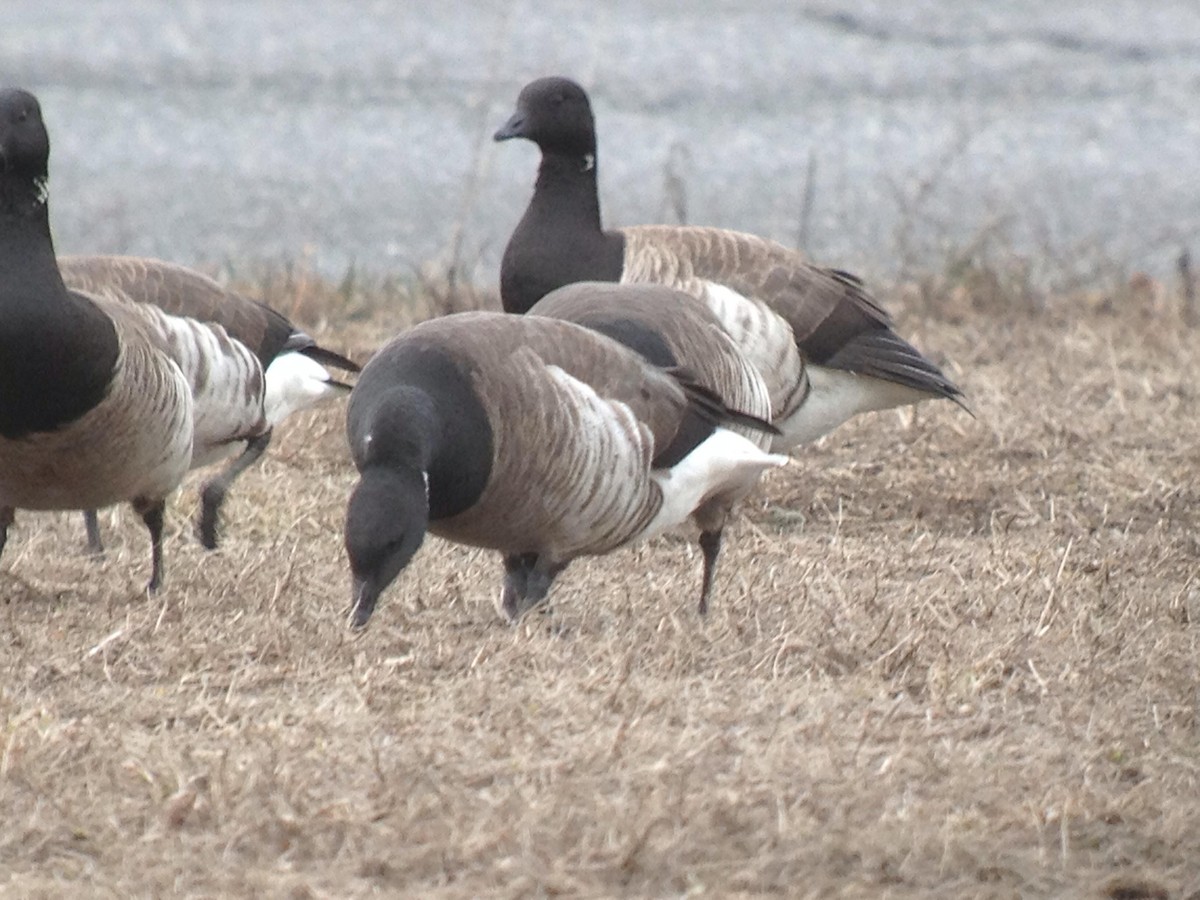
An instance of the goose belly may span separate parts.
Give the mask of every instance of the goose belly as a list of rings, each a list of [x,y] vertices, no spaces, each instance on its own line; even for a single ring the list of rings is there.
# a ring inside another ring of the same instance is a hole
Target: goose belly
[[[783,434],[773,442],[772,449],[778,452],[784,452],[798,445],[816,440],[858,414],[882,410],[926,400],[929,395],[910,387],[881,379],[820,366],[809,366],[812,388],[806,401],[790,417],[774,422]]]
[[[185,380],[180,371],[163,356],[153,360],[150,350],[134,351],[132,363],[123,354],[109,393],[102,402],[78,419],[54,431],[33,433],[17,439],[0,439],[0,505],[39,510],[98,508],[139,497],[162,498],[178,485],[190,466],[192,443],[192,409]]]

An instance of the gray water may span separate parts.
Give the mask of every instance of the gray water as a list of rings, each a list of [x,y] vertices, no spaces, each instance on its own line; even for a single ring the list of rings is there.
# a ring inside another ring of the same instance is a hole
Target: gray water
[[[1039,260],[1045,271],[1085,269],[1098,259],[1162,274],[1200,226],[1200,112],[1200,5],[1191,0],[1097,0],[1073,4],[1028,0],[805,3],[765,0],[674,2],[499,2],[269,2],[265,0],[4,0],[0,26],[0,82],[36,91],[52,133],[52,220],[59,252],[130,252],[201,264],[288,260],[303,256],[335,278],[352,265],[375,273],[400,272],[446,254],[461,228],[461,257],[480,281],[493,280],[502,246],[528,200],[538,157],[531,144],[489,142],[525,81],[543,74],[571,74],[589,87],[598,118],[602,204],[610,225],[671,220],[664,173],[670,158],[684,184],[688,220],[757,232],[807,249],[820,260],[880,276],[936,261],[984,233]],[[811,174],[813,191],[806,223],[803,197]]]

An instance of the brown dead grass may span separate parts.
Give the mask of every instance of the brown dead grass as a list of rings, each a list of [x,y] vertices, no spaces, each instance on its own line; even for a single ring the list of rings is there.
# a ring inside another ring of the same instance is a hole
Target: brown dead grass
[[[694,614],[700,561],[687,539],[672,537],[571,568],[556,586],[553,613],[509,629],[492,612],[500,565],[488,554],[431,540],[358,638],[343,623],[349,588],[339,529],[352,476],[337,407],[300,417],[284,428],[265,464],[242,479],[227,505],[223,549],[205,554],[190,535],[195,486],[172,506],[165,595],[147,601],[148,549],[143,530],[127,510],[104,516],[110,551],[101,563],[85,557],[79,516],[22,514],[0,569],[4,645],[0,697],[0,893],[21,896],[587,896],[1190,897],[1200,890],[1200,727],[1197,722],[1198,639],[1196,406],[1200,348],[1172,314],[1065,300],[1043,315],[1009,315],[951,291],[930,316],[912,292],[889,298],[918,344],[942,353],[970,394],[976,421],[946,404],[855,421],[778,472],[732,533],[709,619]],[[367,354],[403,315],[331,326],[321,337]]]

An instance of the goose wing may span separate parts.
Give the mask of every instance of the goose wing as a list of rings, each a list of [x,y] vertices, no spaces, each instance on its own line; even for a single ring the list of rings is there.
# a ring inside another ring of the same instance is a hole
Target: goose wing
[[[608,336],[632,349],[660,368],[678,368],[690,373],[693,379],[720,397],[728,407],[761,419],[774,419],[767,383],[709,309],[682,292],[656,284],[623,285],[600,282],[578,282],[556,290],[534,305],[527,315],[543,315],[577,323]],[[740,429],[753,440],[764,440],[761,428]],[[796,363],[792,378],[803,375],[802,364],[794,350],[791,355]]]
[[[194,270],[157,259],[122,256],[76,256],[59,258],[59,268],[69,288],[118,295],[136,303],[154,305],[166,313],[221,325],[228,334],[251,349],[265,367],[284,352],[299,352],[319,363],[352,372],[359,372],[359,366],[345,357],[318,345],[311,336],[295,327],[287,318],[267,305],[224,288],[211,278]]]
[[[125,329],[138,334],[140,340],[150,343],[167,355],[181,373],[191,395],[193,434],[192,466],[203,466],[222,458],[237,448],[240,443],[262,434],[268,427],[264,410],[265,389],[262,364],[256,355],[241,342],[233,339],[221,325],[166,313],[157,305],[136,302],[110,288],[103,288],[90,296]]]
[[[892,330],[892,319],[853,274],[814,265],[797,252],[775,242],[739,232],[703,227],[644,226],[623,229],[627,244],[625,280],[667,283],[706,301],[727,325],[738,344],[752,353],[755,342],[777,349],[784,327],[806,363],[890,381],[929,395],[958,400],[962,392],[931,362]],[[774,313],[774,319],[748,313],[737,298],[744,298]],[[757,366],[764,374],[770,370],[769,360]]]

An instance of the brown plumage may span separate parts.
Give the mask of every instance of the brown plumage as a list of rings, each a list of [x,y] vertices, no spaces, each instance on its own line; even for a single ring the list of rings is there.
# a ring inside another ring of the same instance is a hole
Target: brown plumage
[[[528,315],[539,315],[573,322],[600,331],[637,351],[654,364],[664,368],[681,367],[734,408],[768,420],[772,415],[762,378],[740,352],[715,315],[679,291],[656,284],[618,285],[602,282],[578,282],[551,292],[530,309]],[[758,429],[745,429],[747,438],[768,443],[770,438]]]
[[[712,312],[680,292],[655,284],[621,285],[599,282],[578,282],[551,292],[531,308],[528,314],[567,320],[596,330],[630,347],[656,366],[680,368],[732,407],[765,420],[772,420],[772,402],[765,382],[737,348]],[[705,562],[698,610],[706,613],[724,530],[735,505],[749,492],[749,487],[713,494],[691,516],[700,531],[699,541]],[[771,435],[760,429],[730,425],[764,450],[771,444]],[[792,374],[792,383],[806,383],[802,378]]]
[[[127,302],[150,305],[168,314],[219,327],[214,333],[218,339],[236,342],[254,353],[266,373],[266,386],[242,383],[245,390],[262,394],[270,428],[247,439],[239,456],[201,487],[201,509],[196,529],[203,544],[210,548],[216,547],[220,508],[233,481],[267,450],[274,426],[293,411],[348,392],[350,386],[331,378],[320,366],[331,365],[356,373],[359,367],[350,360],[318,344],[278,312],[261,303],[224,288],[209,277],[186,267],[150,258],[111,256],[60,257],[59,267],[67,287]],[[238,450],[236,442],[210,453],[196,453],[192,467],[206,466]],[[85,512],[89,546],[95,553],[103,550],[95,511]],[[204,367],[205,354],[197,354],[196,377],[205,381],[210,374]],[[194,394],[209,388],[208,384],[193,384]],[[213,398],[212,403],[236,402],[235,398]],[[309,365],[290,353],[313,361]]]
[[[543,317],[516,317],[490,313],[463,313],[423,323],[393,339],[365,368],[350,398],[347,427],[352,451],[362,478],[349,503],[345,538],[355,578],[355,622],[364,624],[383,589],[410,560],[426,530],[455,541],[496,549],[505,556],[506,576],[499,607],[513,619],[544,597],[557,573],[578,555],[602,554],[684,520],[711,496],[753,483],[764,468],[782,463],[721,424],[754,421],[727,408],[710,390],[655,368],[613,340],[572,323]]]
[[[579,85],[565,78],[543,78],[524,87],[515,112],[495,139],[527,138],[540,146],[542,159],[531,203],[510,239],[501,265],[501,297],[506,311],[523,313],[552,289],[577,281],[596,280],[626,283],[657,283],[683,291],[710,309],[766,381],[773,397],[774,421],[783,433],[774,445],[781,450],[818,437],[858,413],[941,397],[962,403],[960,391],[935,365],[893,331],[892,320],[852,274],[814,265],[797,252],[755,236],[720,229],[679,226],[646,226],[605,231],[602,226],[597,188],[595,123],[587,95]],[[807,381],[789,381],[779,375],[781,363],[794,374],[798,372],[788,355],[797,353],[807,366]]]
[[[59,264],[64,280],[70,288],[91,292],[113,291],[134,302],[151,304],[168,313],[222,326],[232,337],[252,350],[267,368],[282,352],[298,352],[319,363],[355,373],[361,368],[350,359],[317,344],[315,340],[294,325],[283,315],[265,304],[223,287],[211,278],[192,269],[165,261],[146,257],[90,255],[59,257]]]
[[[153,593],[162,585],[164,569],[161,538],[165,498],[177,487],[191,463],[195,407],[186,374],[181,370],[162,331],[160,318],[153,310],[130,307],[81,294],[74,296],[111,321],[120,350],[105,397],[81,416],[54,430],[30,432],[14,440],[0,439],[0,551],[4,545],[16,509],[52,510],[90,508],[129,501],[150,530],[152,545],[152,570],[147,589]]]
[[[745,297],[761,301],[789,325],[793,344],[802,349],[805,358],[815,364],[825,364],[852,345],[856,336],[892,327],[892,317],[867,293],[860,279],[846,272],[816,266],[804,260],[798,253],[772,241],[730,230],[691,226],[635,226],[619,230],[626,238],[623,282],[665,284],[696,297],[702,296],[708,283],[721,285]],[[864,357],[855,369],[867,373],[875,361]]]
[[[223,288],[215,281],[194,270],[160,260],[138,257],[104,256],[64,256],[59,258],[59,266],[64,282],[72,289],[93,293],[111,292],[134,302],[154,305],[168,314],[184,316],[219,325],[258,355],[265,366],[283,346],[289,333],[294,330],[284,317],[268,307]]]
[[[52,430],[32,431],[14,440],[0,441],[0,472],[4,473],[3,505],[34,510],[66,509],[131,500],[140,508],[167,495],[176,486],[189,466],[192,449],[193,407],[186,377],[176,362],[154,312],[79,294],[71,299],[88,305],[112,326],[119,350],[104,397],[79,417]]]
[[[165,496],[178,485],[196,452],[209,452],[227,441],[254,438],[266,425],[261,393],[262,367],[251,351],[228,340],[223,331],[167,315],[154,307],[67,290],[58,271],[50,230],[47,198],[49,140],[36,97],[22,90],[0,90],[0,530],[1,551],[17,509],[73,509],[130,501],[141,516],[152,538],[152,573],[147,589],[157,590],[163,578],[162,533]],[[209,408],[202,400],[230,392],[239,399],[222,407]]]

